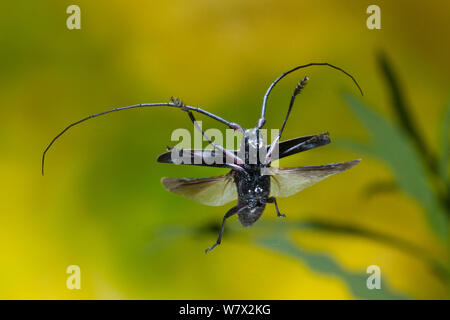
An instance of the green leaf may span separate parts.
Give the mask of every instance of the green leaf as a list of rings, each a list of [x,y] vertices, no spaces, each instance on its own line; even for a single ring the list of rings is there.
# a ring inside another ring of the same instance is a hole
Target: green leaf
[[[442,240],[447,241],[448,225],[447,217],[437,197],[433,192],[430,184],[427,178],[427,172],[421,160],[420,156],[414,147],[410,139],[398,128],[368,107],[359,99],[349,94],[344,93],[344,98],[352,111],[359,119],[371,136],[371,140],[368,146],[370,153],[386,163],[392,171],[396,179],[397,184],[402,190],[420,203],[426,211],[427,217],[433,230]]]
[[[358,298],[367,299],[409,299],[409,297],[397,293],[390,289],[384,276],[381,289],[373,290],[368,289],[366,284],[369,274],[356,272],[347,271],[333,258],[327,254],[314,252],[299,248],[292,240],[281,234],[275,236],[259,238],[256,242],[258,245],[277,253],[282,253],[292,257],[307,265],[310,269],[323,274],[327,274],[336,276],[346,282],[353,295]]]
[[[392,101],[391,105],[396,116],[399,122],[400,127],[411,137],[413,143],[415,143],[418,149],[421,150],[421,155],[427,164],[430,171],[434,173],[438,173],[437,162],[435,157],[428,148],[422,136],[419,132],[409,111],[411,110],[407,102],[397,76],[396,75],[390,62],[385,54],[381,53],[378,56],[378,62],[381,70],[386,80],[388,89],[390,92]]]
[[[450,183],[447,169],[449,164],[450,144],[450,102],[445,112],[444,119],[442,127],[442,132],[441,136],[442,142],[442,150],[439,169],[440,175],[442,179],[448,186]]]

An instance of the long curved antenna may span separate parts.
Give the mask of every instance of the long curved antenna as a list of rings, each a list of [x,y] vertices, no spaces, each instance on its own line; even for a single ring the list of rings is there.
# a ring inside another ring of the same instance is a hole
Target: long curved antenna
[[[284,73],[275,80],[270,86],[266,92],[263,99],[262,109],[261,114],[261,118],[259,119],[257,127],[260,128],[264,127],[265,121],[265,114],[267,102],[268,97],[272,90],[275,85],[283,78],[287,75],[299,69],[308,67],[313,66],[327,66],[335,69],[342,72],[352,79],[358,88],[361,94],[362,95],[363,95],[363,91],[354,77],[343,69],[328,63],[307,63],[309,64],[302,65],[294,68]]]
[[[238,124],[230,122],[222,118],[200,108],[190,106],[182,104],[173,103],[147,103],[121,107],[113,109],[92,115],[73,123],[69,125],[63,130],[55,137],[53,139],[46,148],[43,153],[42,160],[42,175],[44,175],[44,167],[45,157],[47,152],[56,140],[68,130],[72,127],[92,118],[104,115],[113,112],[131,109],[137,108],[150,107],[162,106],[178,108],[184,111],[188,110],[198,112],[203,114],[226,125],[231,128],[235,130],[243,130]]]

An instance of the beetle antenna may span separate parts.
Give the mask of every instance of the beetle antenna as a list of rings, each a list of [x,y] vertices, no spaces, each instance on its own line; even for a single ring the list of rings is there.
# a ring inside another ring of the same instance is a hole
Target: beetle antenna
[[[205,115],[226,125],[231,128],[235,130],[241,130],[243,131],[242,127],[235,123],[230,122],[218,116],[211,113],[200,108],[190,106],[178,103],[178,101],[173,101],[169,103],[146,103],[128,106],[113,109],[99,113],[91,115],[69,125],[64,129],[56,136],[52,140],[48,145],[44,151],[42,157],[42,175],[44,175],[44,168],[45,158],[46,154],[56,140],[72,127],[77,125],[92,118],[108,114],[113,112],[131,109],[140,108],[162,106],[178,108],[184,111],[194,111]]]
[[[313,66],[327,66],[342,72],[352,79],[355,84],[358,88],[362,96],[363,92],[361,88],[355,78],[350,74],[341,68],[328,63],[307,63],[309,64],[299,66],[292,69],[284,73],[277,78],[270,86],[266,92],[263,99],[262,109],[261,114],[261,118],[259,119],[257,127],[261,129],[264,125],[266,120],[265,119],[265,114],[267,102],[268,97],[272,90],[275,85],[283,78],[287,75],[297,70],[308,67]]]

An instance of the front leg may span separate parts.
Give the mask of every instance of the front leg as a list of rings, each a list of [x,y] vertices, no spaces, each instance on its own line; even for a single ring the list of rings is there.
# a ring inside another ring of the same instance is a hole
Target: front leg
[[[267,203],[274,203],[275,205],[276,210],[278,218],[279,217],[285,218],[286,216],[279,211],[278,206],[276,200],[276,198],[274,197],[270,197],[267,199]]]
[[[205,251],[205,253],[207,253],[212,250],[218,245],[221,243],[221,239],[224,231],[225,223],[226,219],[246,208],[247,205],[245,204],[238,204],[227,212],[223,218],[221,229],[217,240],[215,244],[209,248],[208,247]]]
[[[220,151],[225,154],[226,158],[227,158],[231,161],[231,165],[237,164],[241,165],[245,162],[232,152],[213,142],[211,140],[206,134],[203,130],[198,124],[196,119],[191,110],[180,100],[172,97],[171,100],[172,103],[180,107],[183,111],[187,112],[189,117],[195,128],[201,132],[203,137],[216,149]],[[238,129],[239,125],[234,123],[229,123],[229,127],[234,129],[234,130]]]

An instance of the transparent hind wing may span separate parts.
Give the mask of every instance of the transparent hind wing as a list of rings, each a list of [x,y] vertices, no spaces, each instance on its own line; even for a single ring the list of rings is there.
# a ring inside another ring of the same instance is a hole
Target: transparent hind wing
[[[333,175],[344,171],[354,166],[360,162],[360,160],[353,160],[353,161],[316,166],[311,166],[288,168],[270,168],[271,180],[271,191],[270,196],[281,197],[287,197],[297,193],[310,186]]]
[[[237,199],[237,190],[232,178],[231,173],[217,177],[195,178],[162,178],[161,183],[168,191],[209,206],[221,206],[229,202]]]

